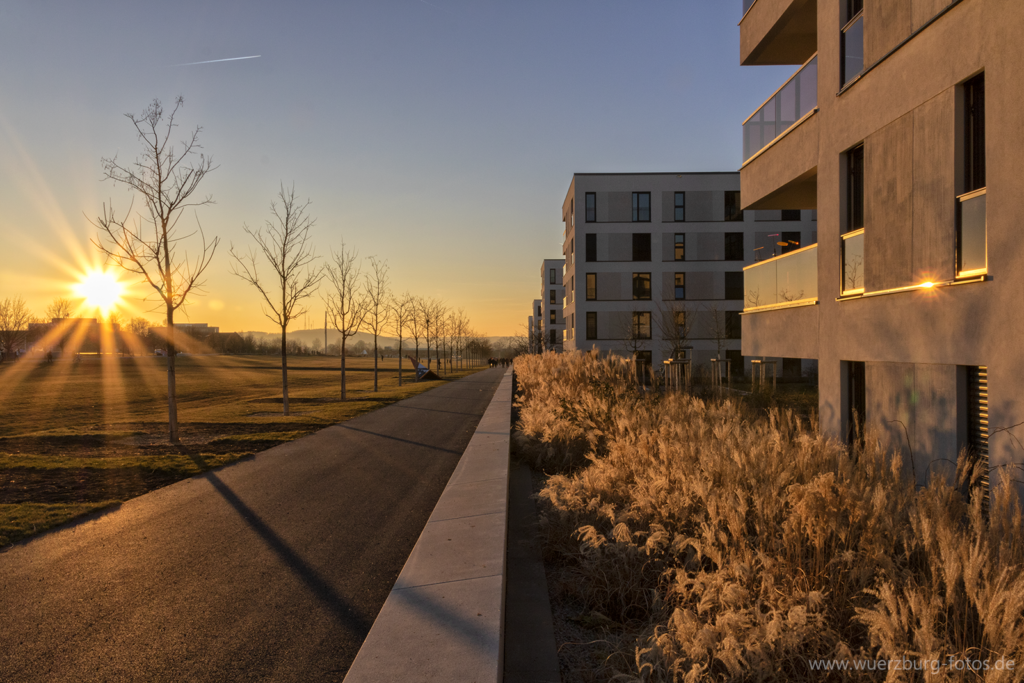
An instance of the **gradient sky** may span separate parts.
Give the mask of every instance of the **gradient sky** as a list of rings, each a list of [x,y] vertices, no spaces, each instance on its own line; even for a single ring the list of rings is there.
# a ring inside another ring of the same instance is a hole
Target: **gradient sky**
[[[491,335],[522,334],[532,299],[539,297],[541,259],[561,256],[561,204],[574,172],[735,171],[741,164],[741,124],[795,69],[791,67],[739,67],[740,0],[601,1],[539,0],[373,0],[341,2],[88,2],[81,0],[0,1],[0,298],[23,295],[37,316],[55,296],[66,296],[77,271],[102,261],[87,240],[97,232],[88,223],[108,200],[124,212],[131,195],[102,178],[100,157],[135,158],[139,148],[126,112],[139,113],[157,96],[167,105],[184,95],[180,133],[201,124],[201,143],[219,166],[203,183],[217,204],[198,209],[203,228],[223,241],[207,276],[207,294],[190,305],[187,318],[233,330],[271,330],[252,288],[231,274],[228,245],[248,246],[242,225],[261,226],[281,182],[295,185],[298,196],[311,199],[318,252],[344,242],[389,261],[394,289],[444,300],[466,310],[477,331]],[[190,66],[173,65],[250,55],[261,58]],[[323,305],[313,299],[310,327],[322,325]],[[136,300],[130,313],[151,307]]]

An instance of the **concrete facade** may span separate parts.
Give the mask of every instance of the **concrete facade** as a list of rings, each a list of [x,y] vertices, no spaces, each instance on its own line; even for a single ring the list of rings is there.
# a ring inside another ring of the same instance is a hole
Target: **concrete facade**
[[[739,173],[712,173],[579,174],[575,173],[563,204],[565,271],[565,350],[598,350],[632,357],[634,352],[647,353],[657,368],[681,346],[688,349],[694,362],[700,365],[718,356],[731,359],[735,375],[741,363],[739,313],[743,309],[742,268],[783,249],[779,244],[784,234],[789,240],[786,250],[814,243],[818,237],[815,212],[739,211]],[[673,330],[675,314],[683,313],[685,336]],[[634,215],[634,194],[646,195],[650,200],[640,198]],[[803,371],[797,362],[795,373]]]
[[[921,483],[956,459],[959,449],[975,442],[970,429],[980,410],[969,403],[966,372],[987,368],[987,445],[990,468],[1024,461],[1017,439],[1024,439],[1022,428],[1006,429],[1024,420],[1024,354],[1018,342],[1024,332],[1019,275],[1024,269],[1018,216],[1024,213],[1024,165],[1018,152],[1024,144],[1024,52],[1017,46],[1024,27],[1024,12],[1015,0],[864,0],[862,15],[846,16],[849,4],[832,0],[756,0],[740,22],[742,64],[806,64],[816,55],[817,100],[814,109],[744,162],[741,172],[744,209],[817,209],[819,237],[816,259],[817,297],[801,306],[748,307],[742,318],[744,353],[812,354],[819,359],[820,426],[845,438],[854,419],[849,402],[851,365],[863,363],[865,423],[915,459],[907,464]],[[973,189],[986,197],[980,227],[983,268],[960,269],[967,238],[961,217]],[[863,67],[843,84],[844,34],[859,21],[863,37]],[[983,74],[982,142],[975,144],[965,97]],[[964,151],[973,143],[982,154],[983,187],[966,182],[978,160]],[[783,47],[773,43],[807,25],[815,31]],[[844,245],[858,255],[854,236],[863,244],[861,273],[853,256],[844,260]],[[852,222],[853,206],[863,206],[863,233]],[[851,189],[850,174],[862,176],[862,195]],[[863,148],[862,171],[850,159]]]
[[[541,302],[543,309],[543,330],[538,339],[538,346],[540,351],[563,351],[563,342],[565,335],[565,322],[563,312],[564,301],[566,292],[563,282],[563,274],[565,263],[565,259],[545,259],[542,264],[541,271]]]

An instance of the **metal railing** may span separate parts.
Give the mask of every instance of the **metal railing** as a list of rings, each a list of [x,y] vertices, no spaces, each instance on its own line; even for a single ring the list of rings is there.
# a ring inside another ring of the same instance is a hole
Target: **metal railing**
[[[783,305],[800,302],[812,302],[818,299],[817,256],[817,244],[801,249],[748,266],[744,268],[744,287],[745,293],[744,310]]]
[[[798,71],[743,123],[744,162],[749,159],[817,107],[817,67],[815,54]]]

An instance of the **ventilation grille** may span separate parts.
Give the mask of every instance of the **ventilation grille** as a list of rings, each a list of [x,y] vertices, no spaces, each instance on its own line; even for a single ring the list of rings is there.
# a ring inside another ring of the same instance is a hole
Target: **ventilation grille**
[[[980,459],[984,471],[980,484],[980,492],[983,497],[982,504],[983,510],[987,512],[989,504],[989,436],[987,370],[987,366],[973,366],[967,368],[968,400],[968,433],[969,445],[975,457]]]

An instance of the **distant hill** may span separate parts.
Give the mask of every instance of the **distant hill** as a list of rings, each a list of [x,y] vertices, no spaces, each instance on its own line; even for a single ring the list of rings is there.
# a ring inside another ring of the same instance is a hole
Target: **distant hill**
[[[300,341],[306,344],[311,344],[314,339],[319,339],[323,344],[325,331],[321,328],[310,330],[289,330],[287,338]],[[372,347],[373,337],[370,333],[360,332],[348,340],[347,345],[353,345],[359,341],[364,341]],[[340,343],[341,339],[340,333],[330,328],[327,332],[327,345]],[[380,336],[378,340],[379,347],[391,346],[397,347],[397,338]],[[251,334],[258,338],[270,336],[279,336],[275,333],[270,333],[262,331],[240,331],[237,333],[243,336]],[[507,337],[485,337],[487,341],[493,345],[498,344]],[[414,342],[409,338],[404,338],[403,343],[403,348],[411,348]],[[424,343],[422,339],[420,343],[422,349]]]

